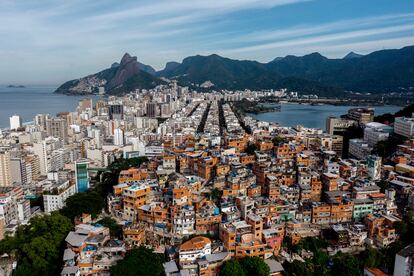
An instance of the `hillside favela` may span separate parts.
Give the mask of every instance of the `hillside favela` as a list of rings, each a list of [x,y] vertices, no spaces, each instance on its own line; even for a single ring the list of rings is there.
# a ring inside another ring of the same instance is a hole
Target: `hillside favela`
[[[269,276],[414,276],[414,45],[414,2],[410,0],[248,0],[158,0],[122,1],[0,0],[0,216],[0,275],[11,276]]]

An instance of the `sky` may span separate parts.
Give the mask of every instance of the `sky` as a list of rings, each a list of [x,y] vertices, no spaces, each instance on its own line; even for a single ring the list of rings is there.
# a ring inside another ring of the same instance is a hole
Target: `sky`
[[[340,58],[352,51],[363,54],[382,49],[399,48],[414,44],[414,0],[121,0],[0,0],[0,84],[15,84],[34,85],[47,84],[58,85],[65,81],[85,76],[107,68],[114,62],[119,61],[125,52],[137,56],[140,62],[151,65],[158,70],[162,69],[168,61],[180,61],[187,56],[217,54],[236,59],[246,59],[267,62],[279,56],[308,54],[316,51],[330,58]]]

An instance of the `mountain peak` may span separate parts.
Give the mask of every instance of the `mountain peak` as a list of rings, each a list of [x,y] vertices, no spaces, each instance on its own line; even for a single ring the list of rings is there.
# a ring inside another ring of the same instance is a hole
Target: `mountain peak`
[[[173,70],[179,66],[180,64],[180,63],[173,61],[169,61],[171,62],[167,62],[165,66],[164,71]]]
[[[280,61],[284,59],[284,57],[278,57],[274,58],[271,62],[276,62]]]
[[[132,57],[129,53],[125,53],[122,58],[120,64],[123,65],[132,61],[137,61],[137,58],[136,57]]]
[[[306,55],[302,56],[305,58],[314,58],[323,59],[327,59],[327,58],[318,52],[313,52],[313,53]]]
[[[355,53],[356,52],[351,51],[351,52],[347,54],[347,55],[342,58],[344,59],[348,59],[359,58],[363,56],[363,55]]]

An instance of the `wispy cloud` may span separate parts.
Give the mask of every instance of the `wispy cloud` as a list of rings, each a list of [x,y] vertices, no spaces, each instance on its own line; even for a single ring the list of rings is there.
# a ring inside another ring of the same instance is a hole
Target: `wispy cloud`
[[[326,16],[325,1],[317,0],[106,0],[87,1],[83,0],[0,0],[0,37],[4,38],[0,44],[0,83],[7,83],[14,78],[38,81],[53,79],[58,82],[92,73],[104,68],[121,57],[125,51],[138,56],[141,62],[150,64],[159,69],[163,67],[166,61],[179,60],[189,55],[217,53],[240,59],[257,59],[265,61],[280,55],[307,53],[311,51],[318,51],[336,56],[351,50],[368,52],[383,47],[399,47],[413,42],[414,32],[414,3],[411,9],[403,9],[376,13],[368,8],[363,12],[348,14],[342,14],[341,10],[336,10],[337,16]],[[365,0],[363,5],[376,4],[377,0]],[[302,19],[300,15],[305,9],[309,14]],[[335,0],[346,3],[353,1]]]
[[[297,37],[301,37],[327,33],[338,32],[346,30],[359,29],[373,27],[380,27],[386,25],[394,25],[409,22],[414,22],[414,13],[404,13],[400,14],[396,14],[358,18],[354,18],[345,20],[341,20],[317,25],[309,25],[311,24],[290,27],[280,30],[269,30],[251,33],[238,38],[239,39],[245,41],[264,41],[278,39],[283,39]]]
[[[280,48],[284,47],[297,46],[317,44],[332,42],[340,40],[351,40],[378,35],[394,34],[396,33],[408,31],[414,31],[414,24],[408,24],[406,25],[397,26],[391,27],[387,27],[368,29],[337,33],[325,35],[315,36],[304,38],[286,40],[268,43],[256,44],[258,45],[244,47],[233,49],[228,50],[229,53],[248,52]]]

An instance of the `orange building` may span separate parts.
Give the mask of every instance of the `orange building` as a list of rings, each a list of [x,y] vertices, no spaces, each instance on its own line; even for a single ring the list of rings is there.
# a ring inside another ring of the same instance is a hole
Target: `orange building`
[[[324,224],[349,222],[352,221],[353,207],[352,202],[344,202],[342,203],[337,203],[329,205],[325,203],[316,204],[318,203],[313,204],[312,209],[312,223],[317,224]]]
[[[377,216],[372,214],[368,214],[365,218],[365,222],[367,226],[368,230],[368,237],[373,241],[376,246],[383,247],[387,246],[395,241],[397,237],[395,229],[395,223],[400,220],[392,216]]]
[[[255,163],[255,156],[253,155],[241,154],[240,157],[240,163],[244,165],[253,164]]]
[[[157,223],[167,225],[169,228],[171,225],[169,217],[169,213],[168,208],[165,207],[159,204],[150,204],[148,205],[144,205],[140,207],[137,209],[137,213],[138,221],[146,224],[151,226]]]
[[[274,146],[272,141],[257,141],[256,144],[257,150],[263,152],[270,152],[272,151]]]
[[[225,139],[225,144],[226,146],[231,148],[232,147],[237,149],[239,151],[243,153],[247,145],[248,140],[247,139],[245,136],[226,136]]]
[[[214,175],[214,168],[217,162],[217,159],[209,156],[210,157],[203,157],[198,159],[197,167],[198,169],[198,176],[199,176],[204,179],[208,180],[212,178]]]
[[[229,173],[230,169],[230,166],[227,164],[217,164],[216,169],[216,175],[219,176],[225,176]]]
[[[150,190],[150,188],[147,184],[143,183],[138,183],[128,187],[124,189],[122,194],[124,209],[124,218],[134,221],[136,219],[138,208],[146,204]]]
[[[352,221],[353,209],[353,204],[354,203],[351,202],[347,203],[331,204],[331,210],[330,223],[339,223],[348,222]]]
[[[322,179],[323,187],[324,191],[334,191],[338,190],[338,182],[339,176],[335,174],[329,173],[325,173],[323,174],[322,175]]]
[[[139,227],[129,227],[124,229],[123,232],[124,241],[131,247],[135,247],[139,246],[145,242],[145,231],[143,227],[141,227],[137,226]]]
[[[245,221],[241,221],[229,223],[224,223],[220,224],[219,233],[220,240],[222,241],[224,246],[230,253],[233,257],[238,258],[242,258],[248,256],[254,257],[255,256],[265,259],[273,255],[273,249],[268,245],[262,241],[262,225],[260,225],[260,218],[256,219],[251,219],[249,224]]]
[[[134,181],[139,181],[148,178],[149,176],[147,169],[137,168],[131,168],[127,170],[122,170],[119,175],[118,183],[126,183]]]

